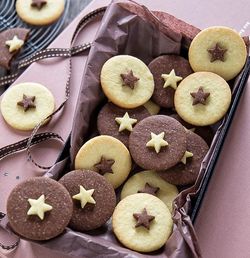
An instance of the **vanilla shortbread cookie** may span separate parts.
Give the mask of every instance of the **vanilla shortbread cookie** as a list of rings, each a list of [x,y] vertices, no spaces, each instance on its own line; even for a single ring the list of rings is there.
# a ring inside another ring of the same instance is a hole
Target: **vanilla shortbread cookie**
[[[35,25],[47,25],[52,23],[59,19],[59,18],[62,14],[64,10],[65,0],[17,0],[16,3],[16,9],[17,13],[22,20],[30,24]]]
[[[147,66],[139,59],[135,57],[127,55],[119,55],[111,58],[107,60],[104,64],[102,68],[100,77],[102,89],[109,100],[118,106],[125,108],[134,108],[144,104],[150,99],[153,93],[154,89],[154,83],[153,76]]]
[[[9,88],[4,94],[1,103],[1,112],[6,122],[12,127],[19,130],[32,130],[36,125],[42,121],[54,111],[55,105],[55,101],[53,96],[51,92],[44,86],[40,84],[31,82],[26,82],[15,85]]]
[[[190,46],[189,51],[189,61],[192,68],[195,72],[202,71],[206,71],[213,72],[221,76],[226,80],[229,80],[233,78],[240,72],[244,65],[246,60],[247,54],[246,46],[243,40],[238,33],[234,30],[230,28],[221,26],[214,26],[201,31],[193,40]]]
[[[78,152],[75,159],[75,169],[87,169],[95,171],[102,175],[111,183],[114,188],[118,187],[125,181],[131,170],[132,163],[129,151],[123,143],[115,138],[110,136],[102,135],[103,136],[98,136],[91,139],[84,144]]]
[[[143,105],[148,111],[151,115],[157,115],[160,111],[160,106],[155,103],[151,100],[148,101]]]
[[[183,80],[179,85],[177,89],[175,94],[174,101],[176,111],[182,119],[190,124],[198,126],[205,126],[213,124],[220,120],[224,116],[228,109],[231,101],[231,91],[229,86],[225,80],[217,74],[209,72],[197,72],[190,75]]]
[[[157,250],[165,244],[172,232],[173,223],[170,212],[165,204],[158,198],[150,194],[142,193],[129,195],[118,203],[113,214],[112,221],[113,230],[116,236],[123,245],[133,250],[141,252],[149,252]]]

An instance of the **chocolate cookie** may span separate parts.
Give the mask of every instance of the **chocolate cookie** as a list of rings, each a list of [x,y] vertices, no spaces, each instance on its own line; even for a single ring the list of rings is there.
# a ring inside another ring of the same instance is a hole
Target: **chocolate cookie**
[[[60,184],[56,181],[46,177],[34,177],[22,182],[15,187],[10,194],[7,201],[7,213],[10,224],[13,230],[20,235],[32,240],[47,240],[57,236],[57,235],[61,234],[70,221],[72,214],[73,206],[71,198],[67,190]]]
[[[29,31],[28,29],[20,28],[13,28],[4,31],[0,33],[0,53],[1,51],[0,60],[0,66],[4,67],[6,69],[10,69],[10,65],[11,61],[18,53],[24,44],[28,37]]]
[[[170,117],[162,115],[155,115],[144,119],[136,125],[130,135],[129,140],[129,146],[130,152],[135,162],[141,167],[145,169],[162,170],[167,169],[173,166],[179,162],[183,156],[186,150],[186,135],[185,128],[176,120]]]
[[[73,214],[69,226],[73,229],[80,231],[85,231],[95,229],[105,224],[112,214],[116,205],[116,196],[113,188],[111,184],[102,176],[95,172],[87,170],[76,170],[68,173],[59,180],[60,183],[64,185],[69,192],[74,201],[73,202]]]
[[[107,103],[101,110],[98,116],[97,120],[97,124],[98,130],[101,135],[109,135],[114,137],[118,139],[122,142],[128,147],[129,136],[131,131],[133,130],[133,126],[140,121],[150,115],[146,108],[142,106],[138,107],[134,109],[124,109],[117,106],[111,103]]]
[[[162,107],[170,108],[174,106],[174,95],[178,82],[179,82],[193,72],[190,66],[188,61],[184,58],[180,56],[174,55],[164,55],[159,57],[158,57],[151,62],[148,67],[153,75],[155,84],[154,92],[152,98],[154,102]]]
[[[201,137],[189,130],[186,131],[187,137],[187,147],[186,152],[184,156],[181,161],[176,165],[165,171],[158,172],[160,176],[168,182],[172,184],[179,185],[185,185],[194,183],[197,177],[200,170],[201,163],[207,153],[209,148],[205,141]]]

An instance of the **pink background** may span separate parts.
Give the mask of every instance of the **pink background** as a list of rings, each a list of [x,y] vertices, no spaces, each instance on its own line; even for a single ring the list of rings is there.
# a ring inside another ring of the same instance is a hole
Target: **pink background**
[[[250,143],[250,117],[248,111],[250,92],[247,87],[237,111],[236,116],[231,127],[221,155],[210,183],[198,217],[195,226],[203,254],[205,258],[236,258],[248,258],[250,253],[249,237],[250,233],[250,196],[250,188],[249,184],[250,180],[248,150]],[[225,0],[221,1],[217,0],[207,1],[191,0],[187,1],[179,0],[159,0],[155,1],[145,0],[138,0],[139,3],[143,3],[151,9],[168,12],[202,29],[214,25],[223,25],[232,27],[239,31],[246,27],[244,35],[250,35],[250,14],[245,11],[250,9],[249,0],[233,1]],[[58,60],[42,61],[29,67],[16,83],[28,81],[40,82],[46,86],[55,94],[57,106],[62,102],[64,95],[64,88],[66,76],[66,61]],[[0,175],[1,179],[0,196],[6,196],[15,184],[28,177],[36,175],[42,175],[44,171],[36,170],[26,159],[25,151],[2,160],[0,164]],[[81,56],[73,59],[73,73],[71,87],[71,97],[61,116],[53,119],[42,131],[56,131],[66,139],[70,131],[76,101],[86,58]],[[17,250],[7,253],[3,257],[23,257],[29,250],[32,255],[28,258],[36,257],[61,258],[68,257],[50,251],[42,247],[22,240]],[[62,147],[61,143],[54,144],[52,149],[48,149],[46,143],[34,149],[34,154],[43,165],[50,165],[55,161]],[[0,147],[18,141],[30,133],[20,133],[9,128],[0,115]],[[80,16],[52,43],[51,47],[68,47],[72,33]],[[86,29],[79,38],[79,42],[89,42],[94,36],[98,24],[97,22]],[[81,13],[83,15],[94,9],[108,4],[110,0],[95,0]],[[12,241],[0,228],[0,242],[7,244]],[[6,199],[1,198],[0,203],[0,210],[5,210]],[[8,172],[8,176],[3,175]]]

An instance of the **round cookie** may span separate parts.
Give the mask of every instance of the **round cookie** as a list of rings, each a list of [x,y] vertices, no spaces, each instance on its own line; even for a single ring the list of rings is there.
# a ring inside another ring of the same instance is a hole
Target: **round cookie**
[[[173,201],[179,193],[177,188],[173,185],[168,183],[161,178],[155,171],[149,171],[151,170],[147,171],[142,171],[137,173],[128,179],[124,185],[121,192],[121,199],[123,199],[129,195],[137,193],[146,193],[151,194],[157,197],[163,201],[171,212],[173,208],[172,205]]]
[[[116,197],[115,192],[111,184],[102,176],[95,172],[86,170],[76,170],[68,173],[62,177],[59,181],[69,192],[70,195],[73,199],[73,212],[71,220],[69,226],[73,229],[79,231],[85,231],[95,229],[105,224],[112,215],[113,212],[116,205]]]
[[[177,86],[179,82],[193,72],[188,61],[184,58],[180,56],[174,55],[164,55],[158,57],[151,61],[151,62],[148,66],[150,70],[153,75],[155,84],[154,92],[152,98],[154,102],[162,107],[170,108],[174,106],[174,94]]]
[[[127,55],[119,55],[111,58],[107,60],[104,64],[102,68],[100,77],[102,89],[109,100],[118,106],[124,108],[134,108],[142,105],[148,101],[151,97],[153,93],[154,87],[154,82],[153,77],[147,66],[139,59],[135,57]]]
[[[98,130],[101,135],[109,135],[114,137],[121,141],[124,145],[128,147],[129,136],[131,131],[133,130],[133,126],[140,121],[150,115],[146,108],[142,106],[138,107],[134,109],[125,109],[118,107],[113,104],[109,102],[109,103],[105,104],[101,110],[98,115],[97,122],[97,126]]]
[[[129,151],[123,143],[115,138],[110,136],[103,135],[92,138],[88,141],[81,147],[76,156],[75,161],[75,169],[86,169],[90,170],[95,171],[102,175],[111,183],[114,188],[118,187],[125,181],[131,170],[132,163]]]
[[[140,252],[149,252],[157,250],[165,244],[172,232],[173,223],[170,212],[164,203],[158,198],[152,195],[144,193],[129,195],[118,203],[113,214],[112,221],[113,230],[116,236],[123,245],[133,250]]]
[[[6,122],[12,127],[19,130],[25,130],[23,131],[31,130],[39,123],[43,120],[53,112],[55,107],[55,101],[53,96],[51,92],[47,88],[40,84],[36,83],[27,83],[18,84],[11,87],[4,93],[1,103],[1,112]]]
[[[198,126],[205,126],[213,124],[217,122],[224,116],[228,109],[231,101],[231,91],[229,86],[223,78],[216,74],[209,72],[197,72],[190,75],[183,80],[178,87],[176,91],[174,99],[176,112],[182,119],[190,124]]]
[[[136,163],[141,167],[145,169],[154,170],[163,170],[169,168],[173,166],[179,162],[183,156],[186,150],[186,135],[185,128],[176,120],[170,117],[162,115],[155,115],[144,119],[136,125],[130,135],[129,142],[129,147],[131,155]]]
[[[244,65],[246,60],[247,54],[246,46],[243,39],[241,37],[236,31],[230,28],[221,26],[217,26],[213,27],[210,27],[202,31],[196,35],[191,44],[189,50],[189,61],[192,68],[195,72],[204,71],[213,72],[219,75],[228,81],[236,76],[240,72]]]
[[[193,184],[196,180],[201,167],[201,163],[207,153],[209,149],[208,145],[206,143],[200,136],[196,134],[191,131],[187,130],[186,132],[187,136],[187,151],[181,162],[165,171],[158,171],[158,173],[163,179],[172,184],[177,185],[182,185]]]
[[[14,231],[22,236],[32,240],[47,240],[57,236],[57,235],[61,234],[70,221],[72,215],[73,205],[71,198],[67,190],[60,184],[56,181],[46,177],[34,177],[22,182],[15,187],[10,194],[7,201],[7,213],[10,225]]]
[[[62,14],[64,10],[65,1],[63,0],[17,0],[16,3],[16,11],[20,18],[24,21],[30,24],[35,25],[47,25],[52,23],[59,19],[59,18]]]

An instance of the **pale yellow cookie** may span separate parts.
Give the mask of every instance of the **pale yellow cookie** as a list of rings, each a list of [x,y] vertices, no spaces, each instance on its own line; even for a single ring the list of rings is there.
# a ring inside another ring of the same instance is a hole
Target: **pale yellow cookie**
[[[179,85],[175,93],[174,100],[175,107],[176,111],[181,118],[188,123],[198,126],[205,126],[213,124],[220,120],[224,116],[228,109],[231,101],[231,91],[229,86],[225,80],[217,74],[209,72],[197,72],[190,75],[183,80]]]
[[[202,71],[206,71],[213,72],[219,75],[228,81],[236,76],[240,72],[244,65],[246,61],[247,53],[246,46],[243,40],[238,33],[234,30],[230,28],[221,26],[216,26],[214,27],[210,27],[206,29],[201,31],[193,40],[190,46],[188,56],[189,54],[189,61],[192,68],[195,72]]]
[[[7,123],[12,127],[19,130],[25,130],[23,131],[31,130],[53,112],[55,107],[55,101],[53,96],[51,92],[44,86],[40,84],[31,82],[17,84],[11,87],[4,93],[1,103],[1,111],[2,115]]]
[[[17,13],[22,20],[30,24],[35,25],[47,25],[52,23],[59,19],[59,18],[62,14],[64,10],[65,0],[43,0],[45,1],[37,0],[17,0],[16,3],[16,9]],[[34,4],[37,2],[37,5]]]
[[[150,100],[148,101],[144,104],[144,106],[148,111],[151,115],[156,115],[158,114],[160,110],[160,106],[153,102],[153,101]]]
[[[104,64],[102,68],[100,77],[102,88],[105,94],[109,100],[120,107],[127,108],[134,108],[144,104],[150,99],[153,93],[154,89],[154,83],[153,76],[147,66],[139,59],[135,57],[127,55],[119,55],[111,58],[107,60]]]
[[[129,151],[123,143],[115,138],[110,136],[102,135],[93,138],[86,142],[81,148],[77,154],[75,160],[75,169],[88,169],[97,172],[105,177],[113,186],[115,188],[119,187],[126,179],[130,172],[132,163]]]
[[[155,171],[149,170],[147,171],[143,171],[136,174],[129,178],[126,183],[125,183],[121,192],[121,199],[124,199],[126,196],[137,193],[149,193],[153,195],[154,195],[160,199],[166,204],[170,211],[172,211],[172,203],[178,194],[179,193],[177,187],[169,183],[168,183],[159,176]]]
[[[129,195],[118,203],[113,214],[112,221],[113,230],[116,236],[123,245],[133,250],[141,252],[149,252],[157,250],[165,244],[172,232],[173,223],[170,212],[166,205],[158,198],[150,194],[142,193]]]

